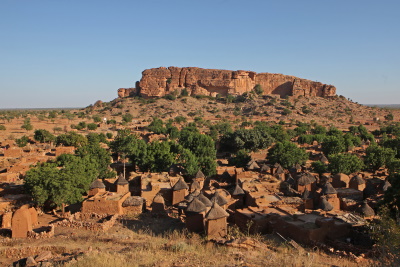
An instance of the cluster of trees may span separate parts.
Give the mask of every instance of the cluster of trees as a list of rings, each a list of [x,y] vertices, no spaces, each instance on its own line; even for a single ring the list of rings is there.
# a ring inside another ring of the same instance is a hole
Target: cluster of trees
[[[147,143],[128,130],[121,130],[112,142],[110,142],[110,147],[114,153],[128,157],[131,161],[143,171],[148,171],[157,172],[168,171],[172,164],[180,164],[185,170],[188,175],[191,176],[201,169],[205,175],[210,176],[216,174],[216,157],[215,142],[210,136],[201,134],[195,125],[187,126],[180,131],[175,127],[163,127],[162,123],[156,118],[149,127],[158,133],[167,133],[170,137],[168,140],[151,142]]]
[[[70,132],[56,137],[55,139],[58,144],[72,145],[78,148],[75,155],[65,154],[59,156],[55,161],[44,163],[32,168],[26,173],[25,182],[25,186],[27,190],[33,197],[36,202],[39,206],[47,205],[60,207],[69,204],[80,202],[82,199],[82,195],[86,193],[91,183],[97,178],[108,178],[115,177],[116,173],[109,169],[109,165],[111,162],[111,155],[107,150],[101,147],[100,142],[106,142],[105,135],[92,133],[87,136],[80,135],[74,132]],[[34,136],[42,141],[48,141],[49,133],[45,130],[37,130]]]

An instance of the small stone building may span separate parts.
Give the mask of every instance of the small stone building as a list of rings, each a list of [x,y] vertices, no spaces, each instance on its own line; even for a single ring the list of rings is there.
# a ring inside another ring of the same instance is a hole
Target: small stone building
[[[88,195],[91,196],[93,196],[97,194],[98,193],[104,193],[106,188],[102,180],[100,179],[96,179],[90,186]]]
[[[201,201],[197,198],[196,197],[190,202],[185,211],[186,219],[186,226],[188,229],[190,231],[199,233],[204,231],[204,216],[207,209],[206,205]]]
[[[129,192],[129,183],[125,178],[122,173],[121,173],[118,178],[114,183],[116,190],[117,193],[120,194],[124,194]]]

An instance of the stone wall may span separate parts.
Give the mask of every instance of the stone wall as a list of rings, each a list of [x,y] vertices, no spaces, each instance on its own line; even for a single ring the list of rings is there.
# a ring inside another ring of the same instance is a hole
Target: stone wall
[[[240,70],[236,71],[213,69],[205,69],[194,67],[188,67],[182,68],[177,67],[159,68],[147,69],[142,72],[142,78],[137,84],[137,89],[139,94],[144,97],[161,97],[175,91],[179,92],[185,87],[191,95],[209,95],[214,96],[217,94],[225,95],[232,94],[236,95],[251,91],[256,84],[260,84],[265,94],[276,94],[282,97],[288,95],[301,96],[311,96],[328,97],[336,95],[336,88],[331,85],[322,84],[322,83],[281,74],[265,73],[259,73]],[[120,97],[127,96],[124,90],[118,90]]]

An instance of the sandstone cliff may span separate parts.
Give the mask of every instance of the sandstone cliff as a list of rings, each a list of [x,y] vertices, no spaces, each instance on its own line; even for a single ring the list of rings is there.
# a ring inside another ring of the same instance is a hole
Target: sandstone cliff
[[[187,67],[183,68],[175,67],[162,67],[158,68],[148,69],[143,71],[141,80],[137,84],[137,89],[141,96],[146,97],[161,97],[176,90],[180,91],[184,88],[188,89],[189,94],[194,95],[198,94],[216,96],[217,94],[226,95],[231,94],[235,95],[244,93],[252,90],[256,84],[260,84],[265,94],[276,94],[282,97],[287,95],[300,96],[311,96],[328,97],[336,95],[336,88],[331,85],[322,84],[322,83],[281,74],[265,73],[259,73],[240,70],[236,71],[212,69],[205,69],[194,67]]]

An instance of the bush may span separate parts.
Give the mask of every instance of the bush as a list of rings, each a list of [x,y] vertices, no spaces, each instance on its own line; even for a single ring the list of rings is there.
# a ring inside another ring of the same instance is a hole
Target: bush
[[[6,127],[4,125],[0,125],[0,130],[6,130]]]
[[[48,131],[44,129],[37,129],[39,130],[35,130],[34,135],[34,139],[39,142],[41,143],[50,142],[54,141],[55,139],[54,135],[53,135]]]
[[[129,113],[126,113],[126,114],[122,116],[123,123],[124,122],[128,122],[126,123],[132,122],[133,118],[133,115]]]
[[[263,90],[261,85],[260,84],[256,84],[253,90],[257,95],[262,95],[264,91]]]
[[[93,121],[97,123],[101,122],[102,121],[100,116],[96,115],[92,117]]]
[[[289,115],[293,112],[292,111],[286,108],[282,111],[282,115],[286,115],[284,116]]]
[[[112,133],[108,132],[107,134],[106,132],[106,136],[108,139],[112,139],[113,135]]]
[[[87,129],[90,130],[96,130],[98,127],[99,126],[95,123],[91,123],[87,124]]]
[[[183,88],[181,92],[181,96],[184,96],[182,97],[187,96],[189,95],[189,94],[187,89],[185,88]]]
[[[170,94],[166,95],[163,97],[168,100],[175,100],[176,98],[174,95]]]
[[[15,140],[17,144],[18,147],[25,147],[28,143],[29,139],[28,137],[24,135],[25,136],[23,136],[19,139],[17,139]]]
[[[229,158],[229,165],[233,165],[239,168],[244,167],[245,167],[247,163],[251,160],[251,157],[246,150],[242,149],[237,152],[234,157]]]

